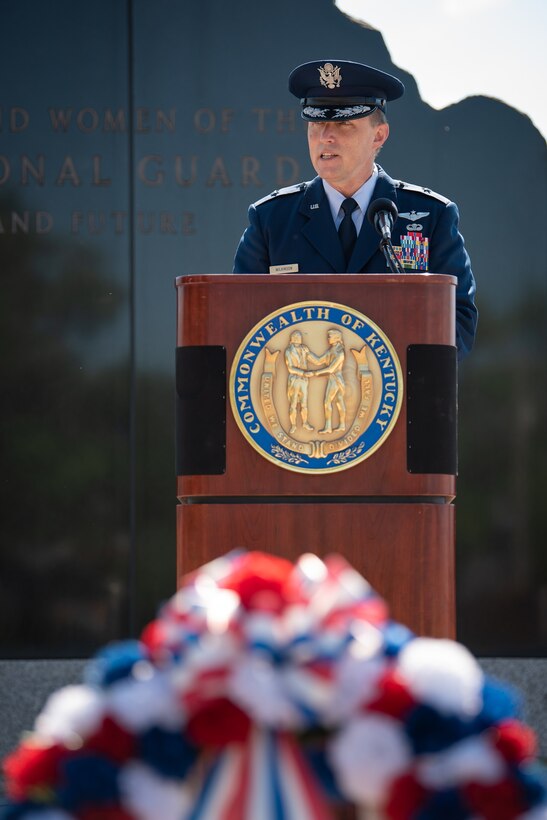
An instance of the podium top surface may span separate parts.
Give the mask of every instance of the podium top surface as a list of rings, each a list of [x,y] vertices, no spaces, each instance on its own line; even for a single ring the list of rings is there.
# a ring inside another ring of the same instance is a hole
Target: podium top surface
[[[367,284],[380,284],[397,283],[398,285],[422,283],[435,284],[450,284],[456,286],[457,278],[453,275],[430,273],[411,273],[395,274],[391,273],[341,274],[310,274],[302,273],[280,274],[219,274],[190,274],[177,277],[175,281],[176,287],[197,284],[214,283],[218,284],[237,283],[257,284],[276,283],[282,284],[334,282],[341,284],[356,284],[366,278]]]

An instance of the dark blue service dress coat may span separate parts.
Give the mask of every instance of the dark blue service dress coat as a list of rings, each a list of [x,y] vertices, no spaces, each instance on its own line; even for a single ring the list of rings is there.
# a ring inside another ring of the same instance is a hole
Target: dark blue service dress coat
[[[386,260],[379,246],[379,236],[365,217],[347,269],[327,198],[320,177],[277,191],[249,206],[249,224],[240,241],[234,261],[233,273],[269,273],[272,266],[292,266],[301,273],[383,273],[388,271]],[[386,197],[395,203],[400,214],[392,233],[392,240],[403,260],[405,268],[410,272],[426,271],[457,276],[456,307],[456,339],[460,360],[472,349],[476,329],[477,312],[474,302],[475,282],[462,237],[458,230],[459,214],[455,203],[427,189],[393,179],[380,168],[372,199]]]

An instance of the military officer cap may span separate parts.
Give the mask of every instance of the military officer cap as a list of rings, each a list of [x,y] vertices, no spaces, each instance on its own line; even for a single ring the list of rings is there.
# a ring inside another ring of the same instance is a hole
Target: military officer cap
[[[377,109],[385,110],[386,102],[401,97],[404,92],[404,84],[395,77],[367,65],[350,61],[334,60],[308,62],[297,67],[289,75],[289,91],[300,99],[302,107],[302,118],[308,121],[341,121],[362,118],[370,115]]]

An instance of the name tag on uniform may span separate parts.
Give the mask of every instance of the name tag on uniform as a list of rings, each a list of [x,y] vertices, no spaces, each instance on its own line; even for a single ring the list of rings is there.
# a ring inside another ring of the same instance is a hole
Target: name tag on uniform
[[[282,274],[297,273],[299,270],[298,264],[286,264],[284,265],[275,265],[269,267],[269,273],[274,274]]]

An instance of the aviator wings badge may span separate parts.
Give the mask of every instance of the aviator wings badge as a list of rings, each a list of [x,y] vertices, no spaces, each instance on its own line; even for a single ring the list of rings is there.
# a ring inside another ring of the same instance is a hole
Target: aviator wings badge
[[[399,217],[405,218],[413,222],[415,222],[425,217],[430,215],[430,212],[418,212],[414,210],[408,212],[399,212]]]

